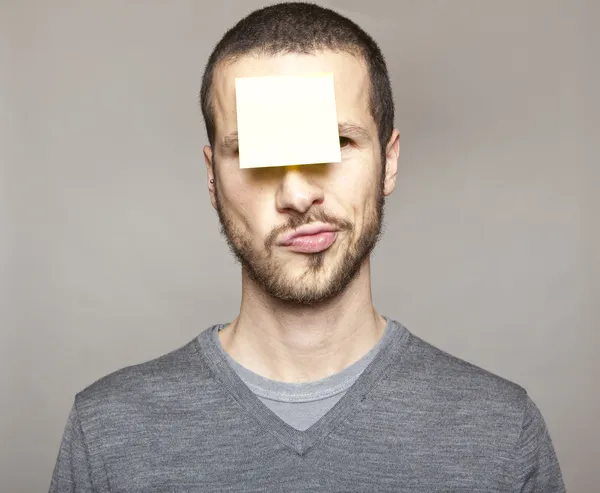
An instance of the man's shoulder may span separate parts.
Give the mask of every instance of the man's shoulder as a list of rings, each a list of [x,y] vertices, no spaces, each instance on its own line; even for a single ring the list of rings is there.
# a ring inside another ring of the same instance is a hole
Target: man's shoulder
[[[191,385],[202,385],[209,373],[198,353],[196,338],[180,347],[158,357],[141,363],[125,367],[111,373],[97,380],[82,390],[78,392],[75,399],[78,408],[82,413],[86,409],[94,409],[121,404],[132,404],[153,401],[162,398],[175,396],[189,391]]]
[[[409,367],[412,379],[415,383],[428,391],[433,398],[441,397],[459,402],[467,403],[476,401],[514,406],[515,410],[523,408],[527,395],[526,389],[517,383],[491,371],[450,353],[411,333],[411,343],[408,349],[410,361]]]

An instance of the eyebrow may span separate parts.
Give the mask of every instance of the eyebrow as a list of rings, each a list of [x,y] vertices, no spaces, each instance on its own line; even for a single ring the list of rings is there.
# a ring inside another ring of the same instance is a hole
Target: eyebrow
[[[338,126],[338,131],[339,135],[343,135],[347,136],[365,140],[370,141],[371,137],[367,130],[359,125],[351,123],[340,123]]]
[[[238,132],[236,131],[226,136],[222,139],[222,147],[226,149],[232,149],[237,147],[238,145]]]
[[[366,129],[358,125],[350,123],[340,123],[338,126],[338,135],[345,135],[370,141],[371,137]],[[222,147],[225,149],[232,149],[238,147],[238,132],[236,131],[229,134],[222,139]]]

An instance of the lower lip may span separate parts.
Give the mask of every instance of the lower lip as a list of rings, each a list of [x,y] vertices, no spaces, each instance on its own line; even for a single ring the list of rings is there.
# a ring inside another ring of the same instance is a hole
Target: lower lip
[[[317,253],[328,249],[335,241],[337,237],[337,232],[322,232],[317,234],[295,237],[285,247],[291,251],[303,253]]]

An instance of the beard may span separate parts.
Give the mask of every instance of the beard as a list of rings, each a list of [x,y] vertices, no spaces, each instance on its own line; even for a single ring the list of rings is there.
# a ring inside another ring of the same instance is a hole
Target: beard
[[[376,192],[364,216],[365,220],[359,237],[355,239],[356,229],[352,222],[329,215],[321,207],[312,207],[306,214],[291,216],[286,223],[276,228],[264,239],[264,249],[257,249],[254,245],[252,236],[237,225],[222,203],[219,197],[217,183],[215,183],[215,195],[222,234],[225,238],[234,257],[246,271],[250,279],[272,297],[281,301],[311,306],[330,300],[343,292],[358,274],[363,264],[373,251],[381,236],[384,213],[383,172]],[[318,253],[293,253],[303,257],[301,270],[295,274],[290,270],[297,264],[299,259],[290,260],[286,255],[279,255],[276,240],[280,234],[314,222],[322,222],[331,224],[339,229],[337,239],[331,247]]]

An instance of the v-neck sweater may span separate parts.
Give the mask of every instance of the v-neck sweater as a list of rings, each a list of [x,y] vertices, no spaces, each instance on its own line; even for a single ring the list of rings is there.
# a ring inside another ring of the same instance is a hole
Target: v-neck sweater
[[[288,412],[278,415],[243,381],[250,374],[237,371],[214,339],[214,324],[184,346],[157,359],[114,372],[78,393],[66,425],[49,492],[223,492],[379,492],[435,493],[440,492],[565,492],[561,472],[543,417],[523,387],[447,353],[417,337],[397,322],[389,319],[385,335],[365,360],[346,374],[354,380],[337,401],[304,430],[287,421]],[[319,392],[325,392],[328,382],[316,382]],[[271,381],[262,391],[273,390]]]
[[[228,324],[217,324],[210,330],[213,346],[217,347],[229,365],[248,388],[257,396],[260,401],[281,419],[291,426],[299,430],[304,431],[314,424],[340,400],[378,353],[384,347],[396,336],[396,332],[404,329],[384,316],[387,323],[382,335],[373,347],[357,361],[351,364],[339,372],[318,380],[309,382],[292,383],[273,380],[260,375],[248,369],[239,363],[224,350],[217,333],[226,328]]]

